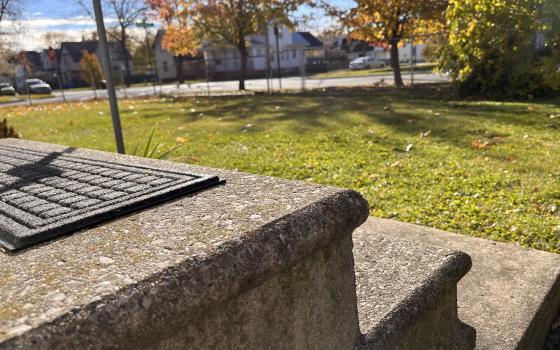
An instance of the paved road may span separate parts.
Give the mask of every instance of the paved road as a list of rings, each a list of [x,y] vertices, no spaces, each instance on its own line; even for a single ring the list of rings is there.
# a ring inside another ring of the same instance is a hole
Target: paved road
[[[383,82],[387,84],[393,84],[393,77],[391,73],[385,75],[337,78],[317,79],[307,79],[304,81],[299,77],[282,78],[282,88],[292,90],[297,89],[301,89],[304,83],[305,89],[312,89],[332,87],[342,87],[365,86]],[[225,81],[221,82],[198,83],[190,84],[181,84],[179,87],[175,84],[169,84],[158,86],[156,88],[157,93],[170,94],[199,94],[231,92],[237,91],[238,87],[238,81]],[[95,93],[91,90],[75,90],[65,92],[66,100],[71,101],[85,101],[94,99],[96,94],[98,98],[107,98],[106,90],[96,90]],[[117,93],[119,98],[148,96],[154,94],[154,86],[143,86],[125,89],[119,89]],[[431,73],[416,73],[414,79],[415,83],[429,83],[447,81],[447,77],[442,75]],[[258,91],[262,91],[267,90],[266,79],[254,79],[245,81],[247,90]],[[61,92],[55,91],[52,98],[39,99],[32,102],[35,104],[63,102]],[[30,104],[26,99],[22,101],[5,103],[0,104],[0,107],[19,106]],[[279,87],[278,79],[273,79],[272,84],[273,90],[277,91]],[[405,84],[411,75],[404,74]]]

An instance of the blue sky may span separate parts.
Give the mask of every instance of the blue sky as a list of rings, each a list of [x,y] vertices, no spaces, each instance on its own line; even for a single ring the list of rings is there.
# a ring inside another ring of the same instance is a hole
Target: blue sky
[[[69,39],[76,40],[80,40],[83,33],[90,32],[95,30],[95,24],[84,12],[78,4],[73,0],[27,0],[23,12],[22,24],[25,32],[13,39],[19,49],[25,49],[32,50],[41,49],[44,45],[42,39],[43,34],[50,31],[64,32]],[[332,2],[340,6],[347,6],[352,3],[352,0],[332,0]],[[322,18],[309,25],[314,28],[325,24],[325,19]],[[111,19],[106,17],[106,24],[110,25]],[[322,15],[317,14],[319,18]],[[301,12],[308,12],[308,10]]]

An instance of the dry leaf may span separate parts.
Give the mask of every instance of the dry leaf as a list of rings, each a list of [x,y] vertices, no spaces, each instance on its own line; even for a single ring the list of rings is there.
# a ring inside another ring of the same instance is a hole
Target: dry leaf
[[[480,140],[472,140],[471,142],[471,146],[476,149],[483,149],[490,145],[490,143],[489,141],[485,141],[483,142]]]
[[[424,138],[430,135],[431,134],[431,130],[429,130],[425,132],[420,132],[420,138]]]

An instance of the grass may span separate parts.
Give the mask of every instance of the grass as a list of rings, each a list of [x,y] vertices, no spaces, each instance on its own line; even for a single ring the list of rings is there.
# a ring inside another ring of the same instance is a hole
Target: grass
[[[15,96],[0,96],[0,103],[4,103],[15,102],[21,101],[28,100],[28,96],[25,94],[19,94]],[[54,96],[51,94],[32,94],[31,96],[32,100],[50,98]]]
[[[391,74],[393,70],[390,66],[386,66],[388,67],[382,68],[362,70],[356,70],[344,69],[321,73],[310,76],[311,79],[317,79],[340,78],[348,77],[369,76],[375,76]],[[432,71],[436,65],[432,63],[420,63],[415,65],[414,72],[423,72]],[[401,73],[405,74],[410,72],[410,64],[401,64]]]
[[[172,155],[173,160],[351,188],[360,192],[370,202],[370,214],[507,242],[560,253],[560,100],[521,102],[463,101],[450,96],[440,87],[425,87],[420,90],[398,92],[392,89],[328,90],[296,94],[223,97],[171,98],[120,101],[127,149],[132,151],[137,144],[144,145],[152,129],[156,126],[156,137],[165,143],[160,152],[174,146],[177,141],[185,144]],[[2,110],[12,125],[28,139],[113,151],[114,145],[107,102],[56,104]]]

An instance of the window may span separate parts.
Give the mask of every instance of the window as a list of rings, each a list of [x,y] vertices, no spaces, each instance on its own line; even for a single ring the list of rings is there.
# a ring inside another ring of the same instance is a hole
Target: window
[[[293,58],[295,59],[297,56],[297,52],[294,48],[293,53]]]
[[[168,71],[168,65],[167,61],[164,61],[163,64],[163,71],[166,72]]]

